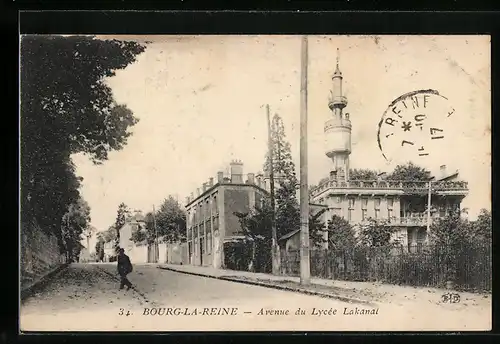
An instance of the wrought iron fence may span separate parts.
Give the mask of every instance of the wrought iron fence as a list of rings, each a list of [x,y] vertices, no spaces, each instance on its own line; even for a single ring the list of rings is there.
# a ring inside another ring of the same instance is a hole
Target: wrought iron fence
[[[491,291],[491,275],[492,271],[491,246],[487,245],[478,245],[457,247],[445,246],[415,245],[416,246],[382,247],[356,247],[349,250],[312,250],[310,254],[310,264],[311,276],[321,278],[354,281],[377,281],[385,283],[404,285],[438,287],[445,287],[447,281],[452,281],[457,289],[476,291]],[[300,272],[300,254],[298,250],[281,252],[281,265],[283,274],[297,276]]]

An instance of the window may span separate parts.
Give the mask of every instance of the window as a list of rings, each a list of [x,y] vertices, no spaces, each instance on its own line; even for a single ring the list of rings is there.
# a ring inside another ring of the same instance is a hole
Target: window
[[[362,209],[367,209],[368,201],[368,199],[367,198],[363,198],[362,201]]]
[[[393,211],[392,209],[388,209],[388,221],[391,222],[391,218],[393,217]]]
[[[375,210],[376,209],[380,209],[381,201],[381,199],[379,198],[375,198],[374,203]]]
[[[348,211],[348,222],[351,222],[352,221],[352,217],[353,209],[350,208]]]
[[[212,250],[212,234],[213,233],[209,232],[207,234],[207,253],[210,254],[211,254]]]
[[[210,215],[210,208],[209,199],[206,199],[205,214],[205,218],[209,217]]]
[[[362,221],[366,220],[367,218],[367,209],[362,209]]]
[[[353,198],[349,198],[349,208],[354,208],[355,203],[355,199]]]
[[[379,219],[380,217],[380,209],[375,209],[374,217],[375,219]]]
[[[218,213],[218,209],[217,196],[215,195],[214,194],[212,204],[213,212],[214,214]]]
[[[341,199],[342,201],[341,196],[337,196],[335,197],[336,203],[341,203]]]
[[[395,201],[391,198],[389,198],[388,197],[387,202],[388,209],[392,209],[393,207],[393,201]]]

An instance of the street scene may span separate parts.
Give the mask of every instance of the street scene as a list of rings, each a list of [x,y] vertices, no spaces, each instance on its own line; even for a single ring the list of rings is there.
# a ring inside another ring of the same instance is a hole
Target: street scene
[[[488,36],[173,36],[123,36],[29,35],[21,37],[21,114],[20,331],[25,332],[54,331],[485,331],[491,330],[492,255],[490,116],[490,42]]]
[[[251,285],[164,270],[152,265],[139,265],[130,278],[137,286],[131,291],[117,290],[118,281],[115,264],[87,264],[74,264],[62,273],[41,291],[27,300],[21,311],[21,321],[35,331],[86,331],[90,328],[96,331],[191,331],[195,322],[197,331],[225,331],[231,321],[231,330],[250,331],[272,329],[286,331],[292,327],[294,331],[307,331],[312,328],[319,331],[350,331],[354,326],[361,331],[399,331],[404,330],[417,331],[423,328],[430,330],[452,330],[466,322],[466,330],[482,329],[484,318],[488,317],[490,312],[486,307],[491,300],[471,294],[459,304],[441,304],[441,295],[433,291],[425,290],[425,295],[419,295],[413,290],[386,298],[384,303],[374,304],[354,303]],[[237,308],[237,315],[214,315],[222,308]],[[375,310],[377,315],[345,314],[357,309]],[[294,315],[299,308],[306,311],[306,315]],[[213,312],[211,316],[202,315],[205,308]],[[268,314],[288,310],[289,315]],[[156,315],[143,315],[146,308],[150,314],[157,310]],[[429,310],[433,311],[424,317],[418,315]],[[167,307],[172,309],[170,316],[166,311]],[[199,314],[192,316],[195,308]],[[336,315],[332,314],[331,310],[337,310]]]

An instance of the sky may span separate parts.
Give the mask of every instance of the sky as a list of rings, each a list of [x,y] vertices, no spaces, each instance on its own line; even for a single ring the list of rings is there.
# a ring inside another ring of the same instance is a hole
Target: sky
[[[168,195],[178,196],[181,202],[211,177],[216,177],[217,171],[226,169],[232,159],[243,160],[245,173],[262,171],[267,142],[267,126],[265,104],[269,104],[273,116],[276,112],[282,117],[298,173],[300,132],[300,36],[98,36],[101,40],[110,38],[151,42],[135,62],[106,80],[117,102],[130,108],[139,121],[131,130],[132,134],[123,150],[110,153],[108,161],[99,166],[93,165],[85,155],[73,155],[78,174],[84,178],[81,193],[91,207],[92,224],[99,230],[105,230],[114,222],[118,206],[122,201],[131,208],[147,212],[160,205]],[[382,155],[377,142],[378,125],[390,103],[399,96],[415,90],[434,89],[447,98],[447,105],[456,109],[452,120],[447,122],[446,141],[434,148],[432,156],[412,161],[434,172],[445,163],[449,170],[459,170],[460,178],[469,182],[470,191],[463,203],[473,219],[481,208],[491,209],[491,142],[490,36],[309,36],[308,87],[308,160],[309,184],[315,184],[329,173],[332,162],[325,154],[324,122],[331,117],[328,102],[338,50],[344,95],[349,99],[344,111],[350,114],[352,125],[352,153],[350,157],[351,168],[367,168],[388,171],[407,160],[404,154],[388,162]]]

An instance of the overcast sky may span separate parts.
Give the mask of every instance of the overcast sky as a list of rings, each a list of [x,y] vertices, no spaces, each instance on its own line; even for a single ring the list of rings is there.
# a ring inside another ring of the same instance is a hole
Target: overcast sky
[[[118,204],[124,201],[129,207],[148,212],[170,194],[178,195],[180,201],[227,166],[232,158],[244,161],[244,173],[262,171],[266,147],[267,134],[265,104],[269,104],[272,112],[282,116],[298,172],[300,100],[300,36],[120,36],[111,38],[153,41],[136,62],[107,80],[118,103],[126,104],[140,121],[133,129],[128,144],[122,151],[110,153],[108,162],[96,167],[83,155],[74,156],[78,174],[84,178],[82,194],[91,206],[92,224],[102,231],[114,222]],[[390,103],[402,94],[421,89],[433,89],[445,96],[456,111],[446,143],[436,148],[432,156],[415,162],[435,171],[444,163],[452,170],[459,169],[461,177],[469,182],[470,193],[463,203],[473,218],[482,207],[490,209],[490,116],[490,38],[485,36],[309,36],[308,114],[309,118],[309,183],[314,184],[329,174],[331,162],[325,155],[323,127],[330,114],[328,99],[336,58],[336,49],[340,49],[340,68],[344,77],[344,94],[350,101],[346,109],[352,122],[351,168],[370,168],[388,171],[403,160],[387,162],[383,157],[377,144],[378,123]]]

